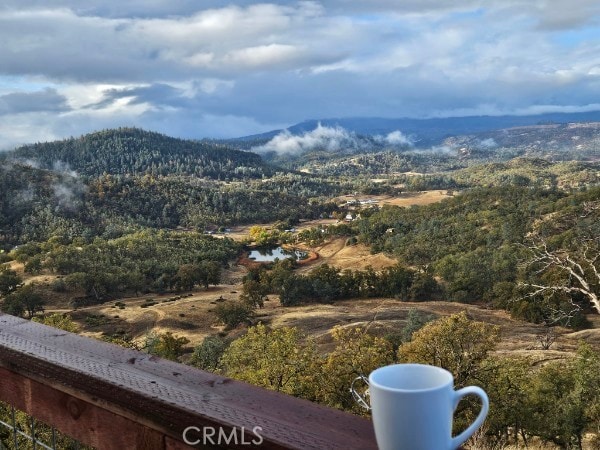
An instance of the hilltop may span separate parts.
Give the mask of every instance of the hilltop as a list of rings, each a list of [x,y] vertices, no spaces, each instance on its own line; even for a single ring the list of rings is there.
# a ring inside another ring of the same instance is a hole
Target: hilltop
[[[259,178],[264,175],[270,175],[273,171],[270,167],[266,166],[258,155],[234,149],[221,143],[202,142],[175,138],[135,128],[120,128],[101,131],[74,138],[51,142],[39,143],[24,146],[3,154],[1,158],[23,162],[37,168],[49,169],[66,168],[82,175],[97,176],[105,174],[154,175],[190,175],[215,179],[232,179],[248,177]]]

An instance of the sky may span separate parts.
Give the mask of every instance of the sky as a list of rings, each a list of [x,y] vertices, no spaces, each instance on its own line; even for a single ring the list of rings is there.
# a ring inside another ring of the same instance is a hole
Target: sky
[[[234,137],[283,128],[304,120],[339,117],[431,117],[541,113],[600,110],[600,1],[590,0],[388,0],[254,1],[178,0],[0,0],[0,150],[24,143],[52,140],[120,126],[135,126],[183,138]]]

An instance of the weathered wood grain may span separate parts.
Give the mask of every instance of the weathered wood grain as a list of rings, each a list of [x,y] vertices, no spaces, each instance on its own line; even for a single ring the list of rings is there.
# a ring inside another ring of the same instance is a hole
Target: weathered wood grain
[[[356,449],[367,450],[376,448],[372,424],[368,420],[306,401],[253,386],[142,353],[73,334],[11,316],[0,314],[0,392],[0,399],[14,405],[72,437],[101,449],[124,448],[188,448],[181,437],[187,427],[222,429],[226,437],[235,431],[237,443],[232,439],[225,445],[210,444],[210,438],[204,448],[258,448],[246,443],[257,440],[253,428],[258,427],[262,441],[258,447],[268,449]],[[200,438],[202,434],[192,430],[190,437]]]

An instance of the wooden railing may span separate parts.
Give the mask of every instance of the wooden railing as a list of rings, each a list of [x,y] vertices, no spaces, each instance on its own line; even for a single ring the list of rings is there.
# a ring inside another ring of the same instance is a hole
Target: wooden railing
[[[254,448],[277,449],[376,449],[372,426],[369,420],[289,396],[270,391],[146,354],[77,335],[11,316],[0,314],[0,401],[5,402],[84,444],[100,449],[143,449],[224,448],[239,449]]]

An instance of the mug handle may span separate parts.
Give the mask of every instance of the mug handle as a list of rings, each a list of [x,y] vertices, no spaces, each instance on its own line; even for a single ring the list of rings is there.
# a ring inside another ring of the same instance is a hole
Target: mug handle
[[[451,444],[452,442],[451,448],[456,449],[472,436],[475,432],[482,424],[486,417],[489,409],[489,400],[487,395],[483,389],[475,386],[469,386],[459,390],[454,393],[455,396],[454,401],[454,408],[456,408],[461,400],[467,395],[473,394],[479,397],[482,403],[481,411],[475,420],[467,429],[457,436],[452,439]]]
[[[360,393],[355,390],[354,386],[357,381],[362,381],[369,386],[369,382],[367,378],[363,375],[356,377],[353,381],[351,385],[350,391],[355,401],[362,407],[368,410],[372,409],[368,402]]]

